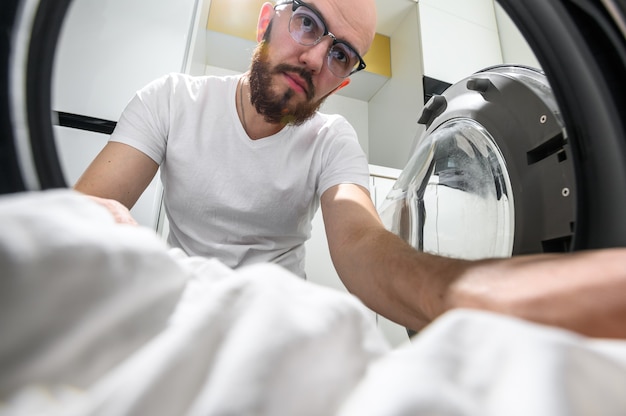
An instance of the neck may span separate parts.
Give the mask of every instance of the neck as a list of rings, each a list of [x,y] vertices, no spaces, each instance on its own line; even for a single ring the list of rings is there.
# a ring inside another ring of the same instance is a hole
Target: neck
[[[240,79],[237,90],[237,109],[239,117],[243,127],[250,139],[255,140],[267,137],[277,133],[284,128],[285,124],[280,124],[268,123],[263,116],[258,113],[252,104],[250,98],[249,74],[245,73]]]

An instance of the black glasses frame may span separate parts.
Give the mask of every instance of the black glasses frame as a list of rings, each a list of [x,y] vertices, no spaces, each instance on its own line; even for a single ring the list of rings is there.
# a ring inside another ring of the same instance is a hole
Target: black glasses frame
[[[359,61],[357,66],[345,76],[339,76],[333,72],[334,75],[340,78],[346,78],[366,68],[366,64],[361,56],[349,42],[339,39],[327,29],[327,24],[319,12],[311,5],[299,0],[285,0],[277,3],[274,7],[275,9],[280,6],[292,4],[292,12],[294,12],[300,7],[304,7],[312,12],[319,20],[323,24],[324,32],[313,44],[303,44],[291,34],[291,19],[289,26],[289,31],[293,39],[297,41],[297,42],[306,46],[313,46],[318,44],[325,36],[329,36],[332,40],[332,44],[329,50],[329,55],[332,47],[338,44],[343,44],[349,47],[355,54]]]

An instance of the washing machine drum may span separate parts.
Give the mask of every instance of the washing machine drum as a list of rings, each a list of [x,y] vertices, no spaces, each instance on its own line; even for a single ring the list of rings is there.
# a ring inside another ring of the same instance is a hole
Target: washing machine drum
[[[430,102],[421,118],[428,130],[392,194],[383,215],[389,227],[420,249],[468,257],[504,256],[516,253],[575,250],[626,245],[626,55],[626,0],[497,0],[519,29],[536,56],[545,74],[525,68],[493,68],[473,75]],[[70,0],[4,0],[0,20],[0,194],[66,186],[55,145],[51,116],[51,78],[56,41]]]
[[[388,228],[404,238],[415,247],[425,251],[465,258],[504,257],[513,254],[570,250],[576,219],[576,187],[571,152],[566,131],[551,89],[542,71],[518,66],[499,66],[484,70],[452,86],[441,95],[435,96],[427,103],[419,121],[427,126],[426,132],[418,142],[410,160],[380,210],[384,222]]]

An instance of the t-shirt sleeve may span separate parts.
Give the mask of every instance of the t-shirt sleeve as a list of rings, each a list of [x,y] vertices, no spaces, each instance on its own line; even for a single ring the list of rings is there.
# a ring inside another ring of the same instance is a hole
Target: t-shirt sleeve
[[[168,75],[152,82],[137,92],[127,105],[121,116],[109,141],[124,143],[133,147],[144,153],[160,165],[164,160],[170,124],[171,96],[175,82],[173,75]]]
[[[339,117],[328,125],[323,128],[329,130],[323,133],[326,137],[323,153],[323,168],[320,175],[319,185],[317,192],[320,197],[327,190],[336,185],[348,183],[359,185],[369,190],[369,168],[366,156],[358,141],[356,131],[343,117]]]

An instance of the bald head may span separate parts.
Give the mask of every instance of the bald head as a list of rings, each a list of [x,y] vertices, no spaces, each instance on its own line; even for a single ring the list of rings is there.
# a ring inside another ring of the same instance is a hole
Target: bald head
[[[370,48],[376,32],[377,18],[376,4],[375,0],[330,0],[332,1],[336,1],[341,4],[352,14],[355,21],[362,26],[362,35],[366,40],[366,47],[367,49],[362,52],[364,53]]]

